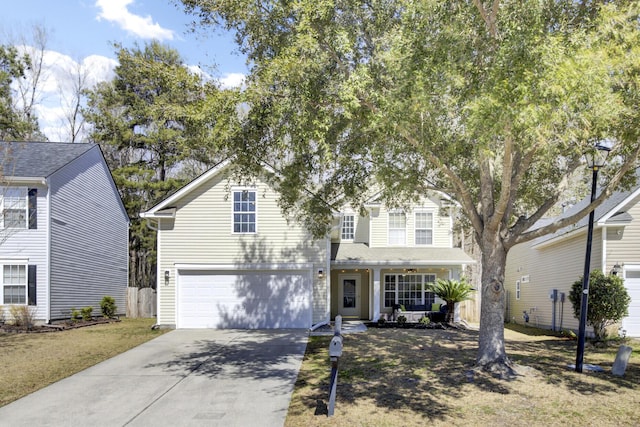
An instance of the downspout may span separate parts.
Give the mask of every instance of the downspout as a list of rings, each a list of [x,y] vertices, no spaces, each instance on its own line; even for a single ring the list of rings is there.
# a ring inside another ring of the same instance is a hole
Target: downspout
[[[46,245],[46,262],[47,280],[46,284],[47,296],[47,305],[45,323],[50,325],[51,321],[51,248],[51,226],[52,222],[51,207],[51,186],[47,184],[47,216]]]
[[[601,230],[602,245],[601,262],[602,262],[601,266],[601,270],[606,276],[607,272],[607,229],[606,225],[602,225]]]

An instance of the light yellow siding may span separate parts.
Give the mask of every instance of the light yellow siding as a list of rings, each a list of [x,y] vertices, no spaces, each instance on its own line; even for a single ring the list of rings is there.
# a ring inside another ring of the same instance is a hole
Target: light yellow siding
[[[551,328],[553,306],[548,294],[554,289],[565,294],[564,306],[559,301],[556,306],[556,329],[578,329],[578,320],[574,318],[572,306],[568,298],[571,285],[583,275],[586,249],[586,233],[582,232],[552,245],[534,248],[532,242],[523,243],[512,248],[508,254],[505,275],[505,286],[508,292],[506,320],[523,324],[523,310],[530,315],[529,325],[545,328]],[[591,269],[600,269],[602,260],[602,234],[600,229],[595,229],[593,237],[591,264]],[[520,281],[520,299],[516,299],[516,281]]]
[[[429,247],[452,247],[452,222],[450,217],[442,214],[439,205],[433,200],[428,198],[416,204],[410,209],[405,211],[406,217],[406,246],[411,247],[424,247],[424,245],[415,245],[415,212],[429,212],[433,214],[433,244]],[[371,217],[371,247],[384,247],[389,246],[388,239],[388,215],[390,210],[384,207],[380,207],[373,210]]]
[[[158,237],[159,259],[159,323],[170,324],[175,322],[175,291],[176,264],[230,265],[245,268],[249,265],[312,264],[311,273],[314,278],[313,297],[314,323],[324,318],[326,314],[326,279],[318,279],[315,273],[320,269],[327,269],[326,241],[313,239],[309,234],[293,221],[287,221],[277,204],[277,194],[262,182],[257,182],[254,188],[257,192],[256,209],[257,233],[253,234],[235,234],[232,229],[233,189],[246,187],[237,187],[228,181],[224,173],[220,173],[187,194],[175,204],[176,210],[175,219],[160,220]],[[164,284],[164,270],[170,270],[170,281]]]
[[[605,271],[610,271],[616,263],[629,265],[632,264],[640,264],[640,203],[630,208],[628,212],[633,219],[630,224],[623,226],[607,226],[606,256],[607,265]]]

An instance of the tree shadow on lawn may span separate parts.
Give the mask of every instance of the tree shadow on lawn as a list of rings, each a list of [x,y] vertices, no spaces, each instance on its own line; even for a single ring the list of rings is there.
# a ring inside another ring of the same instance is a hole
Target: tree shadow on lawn
[[[407,410],[421,415],[426,419],[445,419],[456,414],[458,410],[447,403],[475,392],[504,394],[519,393],[517,383],[522,377],[505,380],[474,368],[477,352],[478,332],[453,329],[440,330],[426,329],[371,329],[362,334],[345,335],[343,356],[340,360],[337,399],[341,405],[357,405],[361,399],[372,399],[378,408],[389,410]],[[637,390],[640,371],[637,366],[630,364],[625,377],[614,377],[609,372],[581,374],[571,371],[566,365],[575,362],[575,343],[558,338],[552,340],[506,341],[507,353],[513,361],[529,368],[529,374],[538,377],[541,382],[560,385],[568,389],[585,395],[615,391],[622,387]],[[311,340],[307,348],[305,367],[300,373],[296,385],[302,406],[318,415],[326,415],[326,406],[329,401],[329,370],[328,348],[330,337],[319,337]],[[302,411],[302,407],[293,405],[289,411]]]
[[[507,352],[512,361],[522,365],[532,367],[544,376],[547,383],[566,387],[579,393],[587,395],[599,393],[613,392],[623,389],[638,390],[640,381],[640,366],[630,361],[623,377],[611,375],[611,369],[615,358],[616,348],[598,348],[587,342],[585,349],[584,364],[594,364],[602,368],[604,372],[593,372],[583,369],[583,373],[577,373],[570,365],[575,365],[577,342],[559,337],[551,337],[545,340],[517,341],[506,341]]]
[[[376,407],[389,410],[407,409],[430,419],[437,418],[443,419],[455,412],[446,402],[444,396],[455,399],[464,395],[463,386],[470,384],[483,391],[505,394],[509,393],[508,384],[490,375],[479,375],[472,370],[477,350],[477,332],[452,329],[441,330],[425,329],[379,329],[371,328],[364,334],[344,335],[344,352],[340,359],[337,398],[341,405],[356,404],[362,399],[373,399]],[[305,364],[305,368],[312,365],[314,369],[300,371],[296,385],[296,389],[309,388],[300,396],[306,409],[315,409],[315,415],[325,414],[329,398],[329,372],[328,345],[331,338],[321,337],[311,340],[307,348],[306,358],[314,361]]]

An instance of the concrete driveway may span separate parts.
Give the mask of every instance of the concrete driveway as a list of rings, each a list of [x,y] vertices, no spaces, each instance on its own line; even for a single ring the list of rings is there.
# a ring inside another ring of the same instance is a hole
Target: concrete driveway
[[[73,425],[118,426],[283,426],[291,395],[306,347],[308,330],[174,330],[142,345],[0,408],[0,426],[64,426]]]

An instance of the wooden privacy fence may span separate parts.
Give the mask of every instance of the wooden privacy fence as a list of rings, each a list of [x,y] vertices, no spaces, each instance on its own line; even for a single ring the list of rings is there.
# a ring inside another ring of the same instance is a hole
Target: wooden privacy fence
[[[151,318],[156,316],[156,299],[157,297],[155,289],[149,288],[143,288],[129,287],[127,290],[127,299],[126,316],[130,318]]]
[[[478,323],[480,319],[480,293],[481,292],[477,291],[474,296],[474,300],[469,300],[456,304],[459,306],[459,310],[460,318],[470,323]]]

